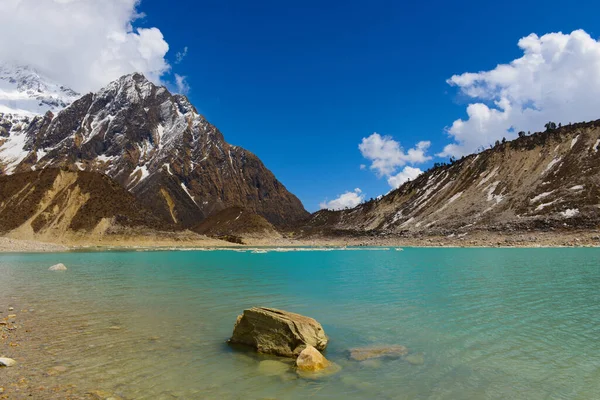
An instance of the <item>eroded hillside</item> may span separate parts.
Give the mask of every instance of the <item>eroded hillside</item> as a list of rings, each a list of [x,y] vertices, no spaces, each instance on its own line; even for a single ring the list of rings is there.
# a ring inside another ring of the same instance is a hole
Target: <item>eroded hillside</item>
[[[99,173],[79,171],[75,172],[56,169],[44,169],[44,170],[21,173],[8,176],[0,176],[0,234],[18,238],[56,241],[62,237],[75,234],[90,236],[102,235],[113,229],[142,227],[152,229],[164,227],[164,223],[138,203],[134,196],[109,178]]]
[[[499,231],[597,228],[600,220],[600,121],[566,126],[553,130],[522,137],[452,163],[432,169],[378,200],[369,201],[350,210],[338,211],[321,211],[315,214],[302,229],[303,233],[362,233],[367,232],[383,234],[460,234],[475,230]]]

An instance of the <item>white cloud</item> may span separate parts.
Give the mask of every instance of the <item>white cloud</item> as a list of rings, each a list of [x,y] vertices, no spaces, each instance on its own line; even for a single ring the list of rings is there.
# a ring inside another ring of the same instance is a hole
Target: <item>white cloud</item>
[[[355,207],[364,201],[364,195],[361,190],[361,189],[357,188],[350,192],[346,192],[335,199],[328,202],[327,201],[320,203],[320,209],[339,210]]]
[[[359,145],[359,149],[364,157],[371,161],[370,169],[374,170],[380,178],[386,175],[388,184],[394,189],[398,188],[402,183],[415,178],[422,173],[421,169],[405,165],[407,164],[419,164],[427,162],[433,158],[426,154],[431,144],[429,141],[421,141],[417,143],[415,147],[405,152],[399,143],[389,136],[382,136],[378,133],[374,133],[368,137],[364,138]],[[405,167],[400,172],[396,173],[399,167]],[[361,169],[367,168],[362,164]]]
[[[176,64],[180,64],[184,59],[187,55],[188,51],[188,47],[186,45],[183,50],[176,53],[176,57],[175,62]]]
[[[379,176],[390,175],[399,167],[406,165],[408,163],[412,164],[423,163],[431,159],[426,153],[430,145],[430,141],[422,141],[418,143],[415,148],[410,149],[405,153],[399,142],[395,141],[391,136],[382,136],[378,133],[374,133],[368,137],[364,138],[359,145],[359,149],[364,157],[371,161],[372,163],[370,168],[376,171]]]
[[[407,165],[404,169],[397,174],[389,177],[387,181],[390,186],[395,189],[399,187],[404,183],[410,180],[413,180],[424,172],[421,169],[408,166]]]
[[[446,146],[440,156],[461,156],[475,151],[481,146],[485,146],[505,137],[509,139],[516,137],[518,131],[540,131],[548,121],[567,123],[593,120],[599,118],[600,102],[600,41],[594,39],[583,30],[576,30],[569,34],[551,33],[539,37],[533,34],[519,40],[518,45],[523,52],[523,56],[508,63],[499,65],[492,70],[451,76],[448,83],[459,88],[460,92],[474,101],[467,108],[468,119],[457,119],[447,131],[455,142]]]
[[[160,30],[154,27],[146,28],[133,28],[132,23],[144,15],[137,12],[138,0],[3,0],[0,3],[0,15],[5,16],[0,24],[0,61],[32,66],[41,73],[80,92],[95,90],[125,74],[137,71],[156,82],[171,68],[165,58],[169,47]]]
[[[176,74],[174,74],[175,77],[176,91],[181,94],[186,94],[188,93],[190,89],[189,85],[187,81],[187,77]]]

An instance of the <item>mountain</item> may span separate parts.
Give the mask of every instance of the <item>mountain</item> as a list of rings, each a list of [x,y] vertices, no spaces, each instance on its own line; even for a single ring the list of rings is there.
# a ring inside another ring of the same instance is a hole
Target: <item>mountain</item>
[[[226,143],[221,132],[198,113],[185,96],[172,94],[164,87],[156,86],[140,74],[131,74],[118,79],[96,93],[86,94],[55,115],[51,112],[35,117],[0,114],[0,171],[9,174],[56,167],[73,171],[91,171],[105,174],[134,195],[137,201],[166,223],[181,228],[195,227],[208,216],[231,207],[239,207],[262,216],[272,224],[281,227],[308,216],[300,201],[283,186],[255,155],[244,149]]]
[[[141,207],[133,195],[106,176],[99,173],[78,171],[74,172],[55,169],[45,169],[0,177],[0,234],[6,234],[10,232],[13,236],[25,238],[42,238],[55,240],[69,233],[103,234],[111,229],[120,228],[165,228],[165,224],[150,210]]]
[[[267,238],[272,239],[281,238],[281,234],[276,230],[274,226],[261,216],[238,207],[231,207],[208,217],[192,230],[197,233],[212,237],[231,237],[263,239]]]
[[[23,116],[32,116],[45,113],[48,111],[56,112],[61,110],[81,96],[71,89],[59,84],[48,78],[40,74],[33,68],[26,66],[22,66],[5,63],[0,63],[0,112],[6,114],[15,114]]]
[[[383,197],[360,205],[351,210],[337,211],[322,210],[314,214],[301,230],[306,234],[362,235],[366,233],[381,235],[463,235],[473,231],[512,231],[594,229],[600,227],[600,120],[594,122],[574,124],[535,134],[497,145],[493,148],[464,158],[448,165],[442,165],[430,170]]]

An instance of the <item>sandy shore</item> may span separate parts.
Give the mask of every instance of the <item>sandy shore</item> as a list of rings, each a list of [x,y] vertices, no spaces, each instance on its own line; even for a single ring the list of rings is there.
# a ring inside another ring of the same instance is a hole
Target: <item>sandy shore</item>
[[[75,240],[62,239],[61,243],[0,237],[0,252],[57,252],[72,251],[143,250],[212,249],[224,248],[283,247],[343,247],[347,246],[386,247],[552,247],[600,247],[600,232],[581,232],[533,232],[504,234],[484,232],[475,232],[460,236],[400,237],[323,237],[304,239],[285,238],[275,239],[246,238],[243,245],[195,235],[181,235],[169,237],[156,235],[146,236],[107,236],[95,240],[83,238]]]
[[[4,237],[0,237],[0,252],[54,252],[67,251],[71,249],[67,246],[37,241],[33,241],[13,239]]]

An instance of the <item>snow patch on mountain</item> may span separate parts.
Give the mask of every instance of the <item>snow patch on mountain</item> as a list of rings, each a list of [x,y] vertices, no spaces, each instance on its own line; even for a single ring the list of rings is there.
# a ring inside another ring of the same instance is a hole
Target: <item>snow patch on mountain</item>
[[[46,113],[48,111],[56,112],[61,110],[81,96],[71,89],[61,85],[40,74],[32,68],[27,66],[19,66],[7,63],[0,62],[0,112],[5,113],[33,116]]]

